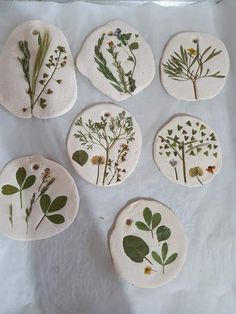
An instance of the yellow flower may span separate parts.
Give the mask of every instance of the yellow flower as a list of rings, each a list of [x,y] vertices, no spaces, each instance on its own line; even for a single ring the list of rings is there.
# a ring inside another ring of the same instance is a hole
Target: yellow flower
[[[105,163],[105,158],[102,156],[96,155],[92,157],[91,160],[92,164],[95,165],[101,165]]]
[[[150,275],[152,271],[152,267],[148,266],[147,265],[144,269],[144,274],[146,275]]]
[[[194,168],[190,168],[189,173],[190,176],[193,177],[202,176],[203,174],[203,169],[199,167],[192,167]]]
[[[187,50],[189,54],[189,55],[194,56],[198,55],[197,54],[197,50],[196,50],[193,48],[188,48]]]

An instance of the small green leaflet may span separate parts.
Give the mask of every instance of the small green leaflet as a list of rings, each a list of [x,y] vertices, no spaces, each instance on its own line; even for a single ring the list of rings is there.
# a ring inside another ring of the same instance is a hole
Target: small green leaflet
[[[143,214],[144,222],[140,221],[137,221],[135,224],[138,229],[146,231],[150,231],[153,239],[153,231],[159,224],[161,220],[161,215],[158,213],[152,214],[152,212],[149,207],[145,207],[143,211]]]
[[[76,162],[81,166],[83,167],[87,162],[88,160],[88,156],[87,152],[83,150],[81,150],[74,152],[74,153],[72,157],[72,159]]]
[[[159,242],[164,241],[168,239],[170,237],[171,233],[170,229],[164,225],[160,226],[159,226],[156,231],[156,235]]]

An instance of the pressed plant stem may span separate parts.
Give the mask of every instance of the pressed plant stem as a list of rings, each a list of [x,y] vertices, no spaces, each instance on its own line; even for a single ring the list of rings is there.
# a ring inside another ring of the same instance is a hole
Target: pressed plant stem
[[[96,184],[98,184],[99,176],[99,167],[100,165],[98,163],[97,172]]]
[[[22,197],[22,190],[20,188],[20,202],[21,210],[23,206]]]
[[[46,216],[46,214],[44,214],[35,228],[35,231],[37,231],[38,227],[39,227],[43,220]]]
[[[103,178],[102,184],[104,185],[105,183],[106,174],[107,170],[107,166],[109,155],[109,150],[107,147],[106,151],[105,164],[103,176]]]
[[[184,182],[187,183],[186,175],[186,171],[185,158],[185,152],[184,147],[185,149],[184,142],[182,142],[182,160],[183,174]]]
[[[152,266],[154,264],[146,257],[143,258],[148,261]]]
[[[164,266],[166,265],[162,265],[162,274],[164,274]]]
[[[200,184],[203,185],[202,181],[200,180],[198,176],[196,177]]]
[[[197,90],[196,84],[196,80],[195,79],[193,80],[192,81],[194,93],[194,97],[196,101],[198,99]]]
[[[153,231],[154,230],[150,229],[152,237],[152,240],[154,238]]]
[[[174,167],[176,180],[178,181],[178,175],[176,167]]]

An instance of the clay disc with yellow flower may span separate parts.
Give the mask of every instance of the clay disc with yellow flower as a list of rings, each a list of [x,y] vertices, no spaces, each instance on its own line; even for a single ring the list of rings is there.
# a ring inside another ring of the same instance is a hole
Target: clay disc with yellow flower
[[[162,57],[160,66],[161,72],[161,80],[164,87],[170,95],[181,100],[194,101],[213,98],[223,89],[229,69],[229,55],[223,42],[219,39],[212,35],[207,33],[189,32],[182,32],[172,37],[165,47]]]
[[[70,226],[77,214],[79,203],[79,197],[76,185],[73,179],[66,169],[57,163],[38,155],[32,155],[19,158],[8,163],[2,171],[0,175],[0,205],[1,209],[0,232],[10,238],[18,240],[37,240],[51,237],[61,232]]]
[[[204,122],[191,116],[183,115],[174,118],[162,127],[157,134],[154,143],[154,159],[161,172],[169,179],[174,182],[185,186],[194,187],[201,186],[211,181],[220,170],[222,165],[222,154],[219,141],[215,131]]]
[[[148,288],[154,288],[167,283],[176,277],[181,270],[185,260],[187,252],[187,240],[183,228],[175,214],[164,205],[156,201],[152,200],[141,199],[128,205],[122,210],[117,219],[110,237],[110,250],[115,268],[120,275],[126,280],[139,287]]]
[[[129,25],[122,21],[114,20],[98,28],[91,32],[85,41],[77,57],[76,64],[79,71],[88,78],[95,87],[108,96],[116,101],[121,101],[140,92],[150,84],[154,77],[156,67],[152,51],[149,45],[139,33],[139,32]]]
[[[137,164],[140,154],[142,141],[140,129],[137,123],[131,114],[124,109],[116,105],[105,103],[91,106],[83,111],[76,119],[73,124],[69,133],[67,144],[68,153],[71,161],[78,174],[91,183],[100,186],[110,186],[119,184],[126,180],[129,175],[133,172]]]
[[[77,86],[73,59],[68,42],[61,30],[54,26],[46,22],[38,20],[30,20],[21,24],[14,29],[7,41],[5,46],[2,51],[0,57],[0,104],[17,117],[24,118],[30,118],[35,117],[41,119],[46,119],[59,116],[70,110],[76,101],[77,93]]]

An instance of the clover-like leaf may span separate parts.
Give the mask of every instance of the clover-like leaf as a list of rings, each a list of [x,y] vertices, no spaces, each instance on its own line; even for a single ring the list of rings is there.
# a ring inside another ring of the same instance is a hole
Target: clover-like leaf
[[[65,218],[61,215],[57,214],[54,215],[46,216],[52,223],[57,224],[61,224],[65,222]]]
[[[51,199],[49,195],[45,194],[41,196],[40,200],[40,204],[41,208],[45,215],[46,212],[47,213],[49,207],[51,203]]]
[[[147,225],[140,221],[137,221],[135,224],[138,229],[142,230],[149,231],[149,229]]]
[[[163,264],[162,260],[160,256],[157,252],[153,251],[152,254],[153,259],[159,263],[160,265],[164,265]]]
[[[16,179],[19,186],[21,187],[25,180],[26,176],[26,171],[24,167],[21,167],[17,170],[16,175]]]
[[[166,260],[165,265],[167,265],[175,261],[178,255],[177,253],[174,253]]]
[[[161,214],[159,213],[155,213],[152,217],[152,229],[156,228],[159,224],[161,220]]]
[[[2,194],[7,195],[11,195],[16,193],[20,191],[19,190],[17,187],[10,185],[6,184],[8,185],[4,185],[2,188]]]
[[[36,177],[33,175],[32,175],[28,177],[27,178],[24,183],[22,189],[23,190],[30,188],[35,182],[36,181]]]
[[[145,209],[144,207],[143,214],[144,219],[148,226],[150,226],[152,219],[152,214],[151,210],[147,207]]]
[[[60,196],[56,198],[55,198],[51,204],[49,208],[48,213],[54,212],[59,210],[63,208],[66,205],[67,201],[67,196]]]
[[[168,246],[166,242],[164,242],[162,246],[162,258],[163,262],[164,262],[167,256],[168,252]]]
[[[123,237],[123,247],[124,251],[129,258],[133,261],[137,263],[141,263],[149,252],[149,248],[147,244],[144,240],[139,237],[131,235],[130,235]]]
[[[74,152],[74,153],[72,157],[72,159],[76,162],[81,166],[83,167],[87,162],[88,160],[88,154],[87,152],[83,150],[81,150]]]
[[[157,238],[160,243],[160,241],[164,241],[166,240],[170,237],[171,233],[170,229],[167,227],[163,225],[159,227],[158,227],[156,231]]]

